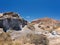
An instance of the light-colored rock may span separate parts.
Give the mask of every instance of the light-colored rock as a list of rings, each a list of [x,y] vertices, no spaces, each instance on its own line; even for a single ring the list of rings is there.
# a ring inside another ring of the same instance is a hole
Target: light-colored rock
[[[12,39],[17,39],[22,35],[21,31],[20,31],[8,30],[7,33],[9,33]]]
[[[2,27],[1,29],[0,27],[0,34],[4,32]]]

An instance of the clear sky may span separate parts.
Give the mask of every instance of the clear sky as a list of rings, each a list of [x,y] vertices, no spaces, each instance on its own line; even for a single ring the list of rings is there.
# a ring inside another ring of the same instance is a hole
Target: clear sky
[[[22,17],[29,21],[33,20],[37,18],[39,18],[48,17],[60,20],[60,0],[0,0],[0,13],[3,12],[10,12],[11,11],[16,12],[20,14],[21,14]]]

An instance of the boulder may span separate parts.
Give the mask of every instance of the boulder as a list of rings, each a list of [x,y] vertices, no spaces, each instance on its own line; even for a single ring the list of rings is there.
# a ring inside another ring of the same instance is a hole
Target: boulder
[[[26,25],[27,25],[28,22],[21,17],[20,18],[19,14],[12,12],[7,12],[2,14],[1,13],[0,20],[0,28],[4,28],[2,29],[6,32],[8,30],[13,29],[11,30],[16,30],[17,31],[22,30],[22,28]],[[2,16],[2,17],[1,18],[1,16]]]

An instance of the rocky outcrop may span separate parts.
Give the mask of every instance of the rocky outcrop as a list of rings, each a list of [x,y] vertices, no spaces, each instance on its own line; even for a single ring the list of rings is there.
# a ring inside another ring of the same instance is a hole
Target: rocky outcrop
[[[0,15],[0,27],[1,29],[2,27],[5,32],[10,29],[17,30],[17,31],[22,29],[26,24],[27,26],[27,21],[20,17],[19,14],[12,12],[6,12],[8,13],[4,13]]]

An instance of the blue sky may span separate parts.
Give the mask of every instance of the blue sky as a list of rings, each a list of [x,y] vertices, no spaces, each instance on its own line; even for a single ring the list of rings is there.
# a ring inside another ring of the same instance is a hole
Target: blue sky
[[[11,12],[11,11],[19,13],[22,17],[29,21],[39,18],[50,17],[48,18],[53,18],[59,20],[60,20],[60,0],[0,0],[0,13],[3,12]]]

